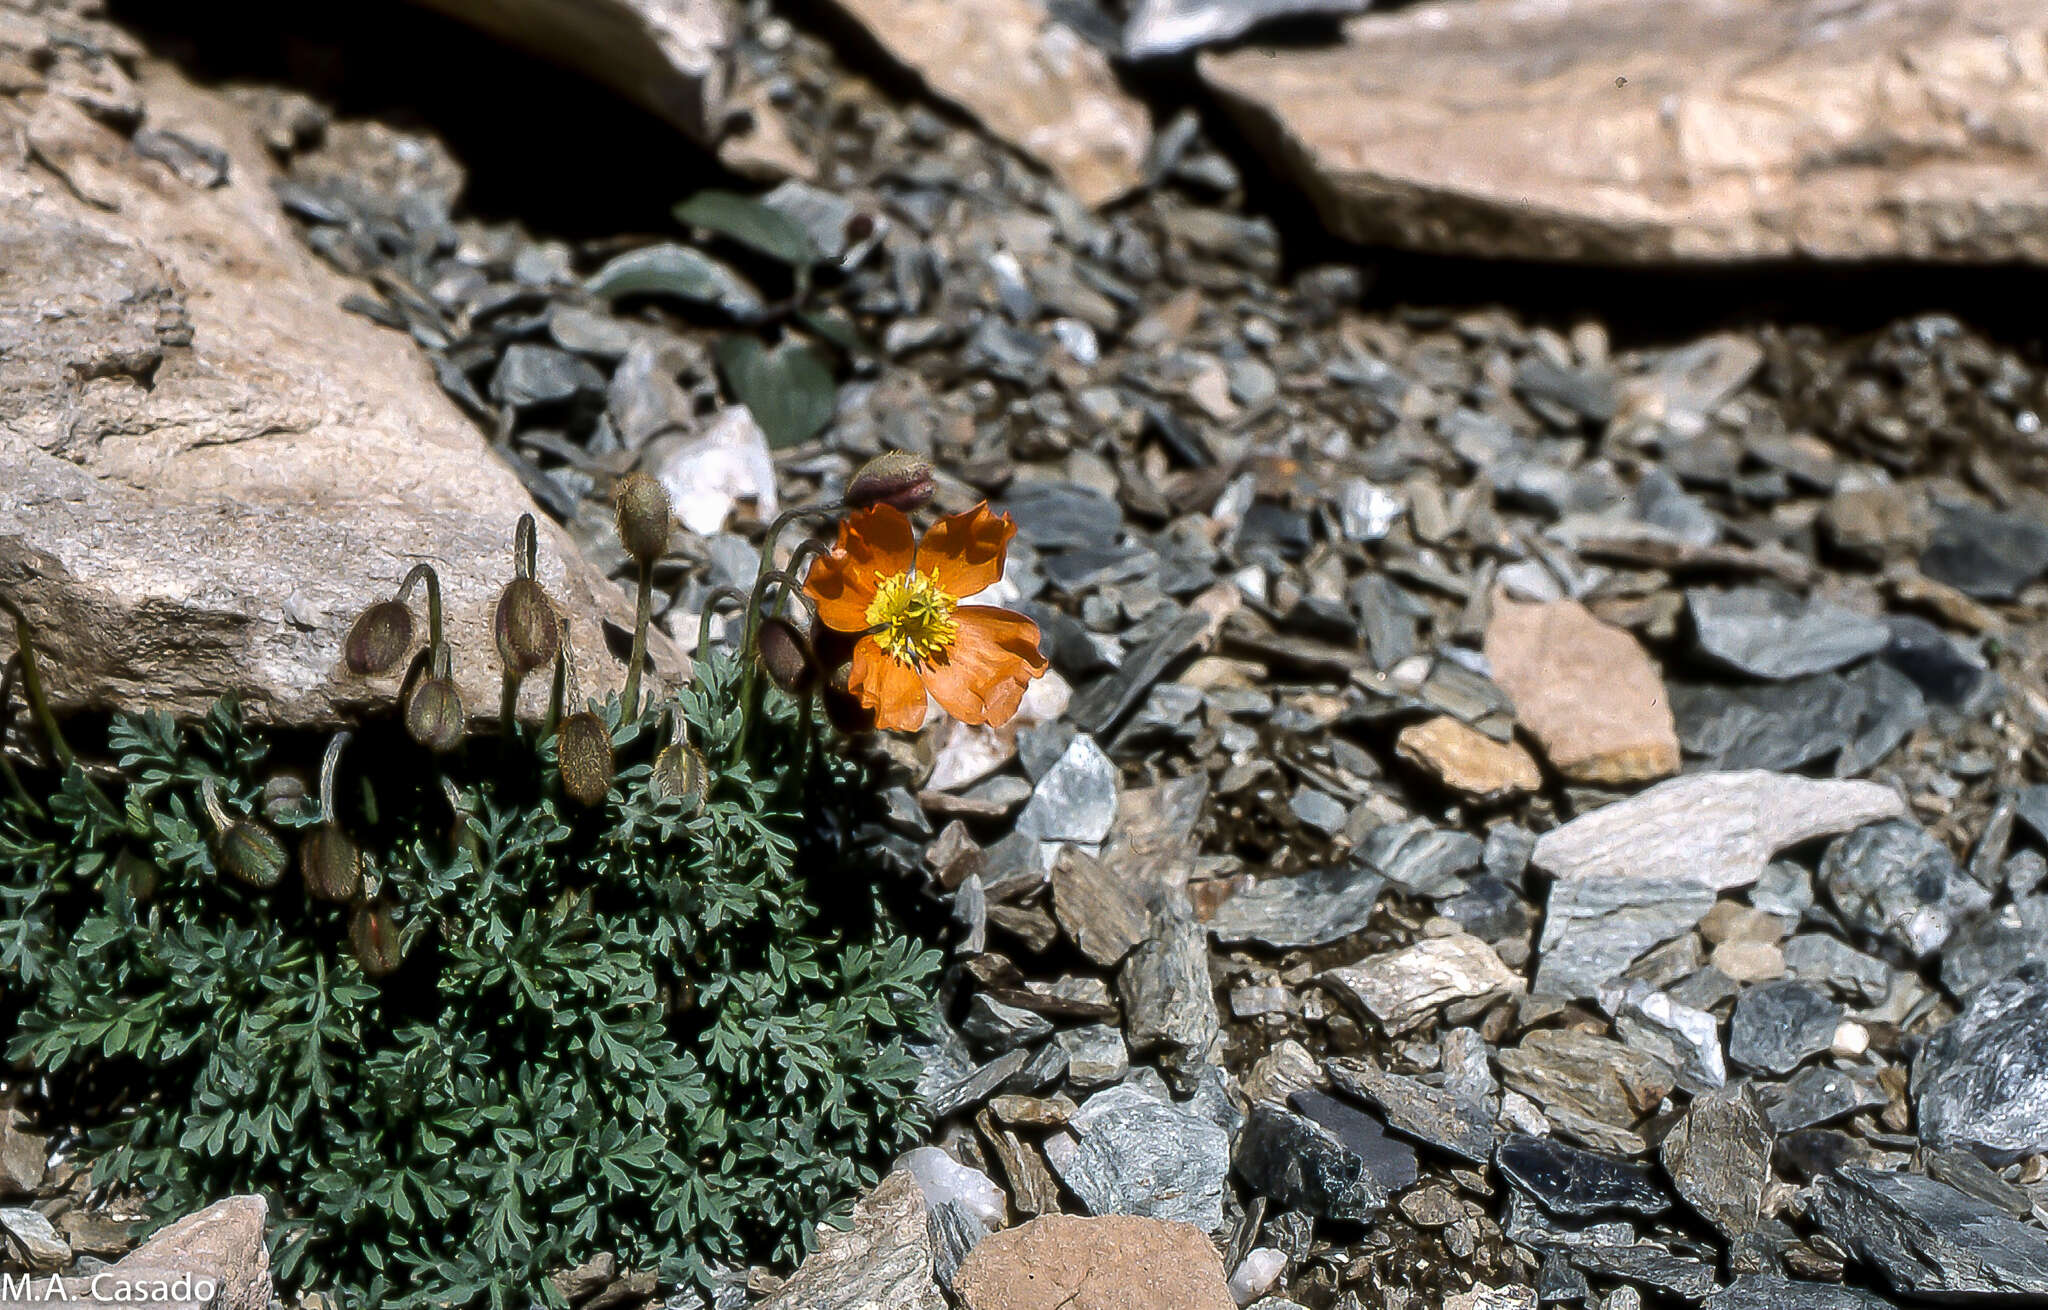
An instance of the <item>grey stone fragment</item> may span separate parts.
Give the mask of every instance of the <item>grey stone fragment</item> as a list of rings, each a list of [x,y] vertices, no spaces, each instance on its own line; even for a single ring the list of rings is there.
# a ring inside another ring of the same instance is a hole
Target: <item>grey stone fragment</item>
[[[1714,1289],[1716,1282],[1714,1267],[1702,1261],[1677,1254],[1652,1242],[1638,1242],[1627,1245],[1590,1245],[1572,1249],[1567,1257],[1578,1267],[1597,1276],[1631,1282],[1670,1292],[1688,1301],[1701,1299]]]
[[[1522,979],[1505,965],[1490,945],[1468,934],[1459,933],[1424,939],[1406,947],[1370,957],[1357,965],[1330,969],[1317,976],[1319,982],[1345,1002],[1381,1023],[1392,1034],[1414,1028],[1445,1007],[1477,1002],[1522,990]]]
[[[1754,1230],[1764,1217],[1765,1195],[1772,1181],[1771,1160],[1774,1137],[1770,1124],[1746,1087],[1737,1086],[1697,1097],[1660,1147],[1662,1162],[1680,1196],[1730,1240]]]
[[[1479,1103],[1411,1077],[1385,1072],[1364,1061],[1334,1058],[1325,1067],[1333,1083],[1340,1089],[1377,1107],[1395,1130],[1473,1163],[1484,1163],[1491,1158],[1496,1144],[1492,1118]]]
[[[1367,924],[1386,880],[1366,865],[1354,863],[1317,869],[1285,877],[1266,877],[1224,903],[1209,921],[1208,930],[1222,943],[1237,944],[1252,942],[1279,950],[1326,945],[1361,931]]]
[[[794,1276],[761,1306],[761,1310],[857,1310],[874,1306],[900,1307],[904,1310],[944,1310],[946,1302],[935,1281],[935,1257],[930,1210],[917,1180],[908,1171],[894,1171],[856,1205],[851,1226],[845,1231],[820,1230],[818,1250],[804,1261]]]
[[[1830,1284],[1802,1282],[1771,1275],[1744,1276],[1708,1297],[1701,1310],[1888,1310],[1890,1303],[1869,1293]]]
[[[1827,1050],[1844,1016],[1843,1008],[1803,982],[1786,980],[1755,985],[1742,991],[1729,1024],[1728,1057],[1736,1063],[1753,1071],[1783,1075],[1791,1072],[1806,1060]]]
[[[1038,782],[1032,797],[1016,820],[1015,831],[1040,840],[1092,844],[1104,840],[1114,823],[1117,809],[1116,769],[1091,736],[1075,735],[1058,761]]]
[[[1633,1125],[1658,1106],[1675,1085],[1675,1075],[1668,1065],[1655,1057],[1612,1040],[1573,1029],[1537,1029],[1526,1034],[1518,1047],[1499,1049],[1497,1059],[1505,1086],[1539,1104],[1557,1131],[1598,1149],[1633,1154],[1646,1148],[1643,1140]]]
[[[1542,996],[1592,997],[1647,951],[1692,931],[1712,908],[1718,896],[1713,885],[1682,875],[1651,879],[1634,873],[1598,874],[1559,878],[1552,886],[1542,935],[1538,944],[1540,960],[1532,992]]]
[[[1127,653],[1118,668],[1091,683],[1073,698],[1068,717],[1085,731],[1106,732],[1123,719],[1174,664],[1198,650],[1208,636],[1212,619],[1200,610],[1191,609],[1177,617],[1165,631],[1142,646]]]
[[[1986,984],[2009,976],[2040,957],[2042,942],[2048,942],[2048,896],[2037,895],[2004,905],[1967,919],[1940,952],[1940,968],[1943,985],[1953,995],[1963,999]]]
[[[1067,482],[1031,481],[1016,483],[993,507],[1012,516],[1020,539],[1038,550],[1053,550],[1114,545],[1123,527],[1123,513],[1115,500],[1099,491]]]
[[[1496,1166],[1510,1183],[1530,1195],[1555,1215],[1585,1217],[1617,1211],[1653,1216],[1669,1208],[1672,1200],[1644,1166],[1565,1144],[1553,1138],[1514,1135],[1501,1141],[1496,1154]]]
[[[1456,830],[1438,829],[1420,819],[1379,827],[1368,835],[1360,848],[1361,857],[1394,884],[1413,895],[1441,898],[1457,895],[1465,886],[1460,875],[1480,865],[1486,847],[1480,839]]]
[[[1350,1102],[1313,1088],[1295,1091],[1289,1098],[1289,1106],[1334,1135],[1346,1149],[1363,1161],[1368,1172],[1383,1191],[1391,1195],[1413,1186],[1419,1177],[1418,1154],[1411,1144],[1387,1137],[1385,1123]]]
[[[1125,1015],[1125,1033],[1133,1051],[1141,1052],[1163,1051],[1162,1063],[1174,1069],[1188,1069],[1199,1063],[1220,1037],[1221,1019],[1211,984],[1206,933],[1182,904],[1159,916],[1155,935],[1135,948],[1121,965],[1117,987]]]
[[[973,1070],[965,1076],[937,1088],[926,1098],[934,1118],[940,1120],[983,1103],[1024,1070],[1031,1060],[1030,1052],[1022,1050],[1012,1050]]]
[[[1775,589],[1751,587],[1728,590],[1697,588],[1687,591],[1687,602],[1701,648],[1712,657],[1741,672],[1767,680],[1782,680],[1832,670],[1881,651],[1890,641],[1890,631],[1881,620],[1860,615],[1820,598],[1800,599]]]
[[[1121,1030],[1107,1025],[1097,1024],[1059,1032],[1054,1040],[1067,1053],[1069,1082],[1077,1091],[1090,1091],[1121,1081],[1130,1070],[1128,1051]]]
[[[1943,1301],[1982,1300],[2020,1305],[2048,1297],[2048,1234],[2036,1226],[2012,1220],[1989,1205],[1925,1176],[1903,1173],[1882,1173],[1859,1166],[1849,1166],[1815,1180],[1810,1208],[1812,1218],[1824,1232],[1880,1273],[1895,1291],[1916,1299]]]
[[[1031,1045],[1053,1034],[1053,1025],[1041,1015],[996,1001],[984,994],[976,994],[970,1001],[967,1015],[962,1024],[962,1031],[986,1050],[1000,1053]]]
[[[1783,949],[1786,964],[1791,976],[1800,981],[1829,990],[1840,997],[1867,1005],[1881,1002],[1889,992],[1895,970],[1883,960],[1864,953],[1826,933],[1801,933],[1786,942]]]
[[[1129,1085],[1109,1088],[1089,1098],[1070,1122],[1069,1132],[1054,1136],[1044,1144],[1048,1163],[1092,1215],[1129,1214],[1189,1223],[1209,1234],[1222,1229],[1224,1187],[1232,1150],[1228,1133],[1207,1119],[1139,1088]]]
[[[1821,1065],[1804,1068],[1784,1083],[1759,1084],[1754,1090],[1758,1102],[1775,1132],[1788,1133],[1818,1126],[1858,1112],[1883,1107],[1889,1098],[1874,1082],[1866,1082],[1845,1071]]]
[[[1795,769],[1832,756],[1834,775],[1845,778],[1867,771],[1928,719],[1925,698],[1914,681],[1887,663],[1868,662],[1845,675],[1821,674],[1784,682],[1735,687],[1677,684],[1670,687],[1671,705],[1685,752],[1708,759],[1717,769]]]
[[[515,409],[564,403],[579,399],[594,400],[603,397],[606,386],[604,375],[585,359],[558,348],[518,342],[507,348],[490,382],[492,398]]]
[[[1253,1107],[1234,1147],[1233,1160],[1237,1173],[1256,1191],[1287,1207],[1301,1209],[1319,1217],[1365,1223],[1385,1210],[1389,1198],[1361,1158],[1346,1147],[1335,1134],[1303,1115],[1263,1101]]]
[[[1629,1045],[1659,1058],[1675,1070],[1679,1086],[1697,1095],[1721,1088],[1728,1079],[1717,1019],[1708,1012],[1688,1006],[1642,981],[1601,988],[1600,1001],[1613,1017],[1618,1035]]]
[[[1935,1147],[1968,1149],[1998,1161],[2048,1150],[2048,966],[2036,963],[2009,977],[1986,985],[1971,995],[1960,1015],[1929,1039],[1915,1061],[1912,1084],[1922,1139]]]
[[[47,1217],[37,1210],[27,1207],[0,1207],[0,1248],[5,1250],[10,1262],[37,1271],[59,1270],[71,1262],[72,1253],[69,1245]]]
[[[1963,871],[1948,848],[1915,822],[1901,819],[1865,826],[1831,844],[1820,864],[1820,879],[1846,920],[1863,931],[1889,939],[1920,957],[1931,954],[1948,940],[1961,920],[1988,907],[1991,895]]]
[[[1973,505],[1943,506],[1935,531],[1921,557],[1920,570],[1930,578],[1956,588],[1975,598],[2011,601],[2024,586],[2048,572],[2048,525],[2022,514],[1993,512]]]

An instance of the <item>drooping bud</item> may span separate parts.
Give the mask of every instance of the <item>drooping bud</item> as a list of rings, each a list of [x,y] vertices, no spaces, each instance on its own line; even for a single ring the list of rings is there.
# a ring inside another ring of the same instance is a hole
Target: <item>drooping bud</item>
[[[308,894],[316,899],[348,904],[362,895],[364,861],[360,848],[336,825],[330,822],[310,831],[302,838],[299,848],[300,871]]]
[[[467,726],[466,711],[455,683],[444,676],[421,680],[405,704],[405,721],[408,732],[415,741],[438,753],[449,751],[461,743]]]
[[[615,775],[615,763],[610,735],[602,720],[595,713],[581,712],[564,718],[558,730],[559,771],[565,794],[581,805],[594,806],[604,801]]]
[[[923,506],[931,500],[936,490],[934,470],[929,461],[905,451],[889,451],[871,460],[858,471],[848,485],[844,500],[849,509],[862,509],[885,504],[907,513]]]
[[[371,606],[360,615],[350,629],[345,644],[345,660],[351,671],[361,677],[387,672],[401,660],[412,641],[414,630],[414,617],[406,605],[396,600],[388,600]]]
[[[272,775],[265,780],[262,792],[261,807],[265,818],[275,824],[284,824],[303,815],[314,803],[305,778],[296,772],[286,770]]]
[[[659,753],[652,768],[651,788],[660,798],[680,801],[687,813],[693,814],[702,806],[708,783],[705,763],[699,753],[685,742],[675,742]]]
[[[651,563],[667,552],[670,532],[671,501],[668,491],[658,479],[643,472],[633,471],[618,480],[614,495],[615,522],[620,541],[630,556],[643,565]]]
[[[216,855],[219,868],[232,877],[260,889],[270,889],[278,883],[289,861],[288,853],[278,838],[258,821],[230,815],[220,801],[215,779],[208,777],[201,784],[202,804],[215,828],[217,842]]]
[[[560,650],[560,632],[555,607],[540,584],[531,578],[516,578],[503,589],[496,609],[494,627],[499,654],[508,674],[519,679],[552,663]]]
[[[815,668],[807,642],[795,624],[779,616],[762,620],[757,635],[757,646],[763,666],[779,687],[793,695],[802,696],[815,680]]]
[[[401,934],[398,925],[387,907],[381,903],[359,904],[350,916],[349,933],[353,953],[366,975],[374,979],[388,976],[403,963]]]

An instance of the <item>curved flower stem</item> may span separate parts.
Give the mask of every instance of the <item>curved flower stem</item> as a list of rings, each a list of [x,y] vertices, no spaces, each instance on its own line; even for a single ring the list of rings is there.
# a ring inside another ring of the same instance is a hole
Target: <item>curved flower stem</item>
[[[336,820],[335,791],[335,782],[341,755],[353,736],[349,730],[341,730],[332,738],[324,754],[318,779],[318,795],[321,822],[332,825]]]
[[[758,707],[756,653],[764,586],[777,571],[773,565],[775,546],[783,530],[799,518],[837,513],[846,507],[843,499],[791,507],[772,521],[761,548],[761,557],[755,585],[749,597],[739,648],[743,666],[740,696],[742,719],[734,744],[733,760],[738,760],[743,754]]]
[[[430,666],[439,673],[444,653],[443,616],[441,594],[437,573],[431,564],[421,563],[413,568],[402,582],[397,598],[401,604],[407,602],[415,585],[423,581],[427,592],[429,617],[429,649],[431,653]]]
[[[640,560],[638,566],[638,587],[635,625],[629,660],[629,667],[622,695],[622,713],[627,718],[637,718],[639,711],[639,693],[651,616],[652,560]]]
[[[7,723],[11,716],[6,710],[19,664],[17,658],[8,660],[4,666],[0,666],[0,771],[17,797],[36,814],[47,813],[26,788],[4,748],[4,741]]]
[[[710,641],[710,623],[721,600],[729,600],[744,609],[747,601],[747,595],[734,586],[722,586],[712,590],[706,598],[700,618],[695,657],[701,659]]]
[[[23,693],[33,716],[46,738],[48,746],[60,766],[67,769],[76,764],[76,758],[60,729],[47,701],[30,635],[30,626],[25,615],[12,599],[0,595],[0,610],[13,619],[16,631],[17,656],[22,672]]]
[[[220,801],[215,777],[209,775],[201,780],[200,795],[202,806],[215,829],[216,836],[224,835],[232,825],[234,821]]]
[[[537,740],[544,740],[555,732],[561,718],[564,707],[568,664],[567,650],[565,645],[558,655],[552,683],[548,708]]]

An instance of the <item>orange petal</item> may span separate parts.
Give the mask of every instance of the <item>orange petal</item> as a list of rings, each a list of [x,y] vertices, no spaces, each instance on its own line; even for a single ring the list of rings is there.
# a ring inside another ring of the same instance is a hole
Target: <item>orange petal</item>
[[[926,688],[948,713],[963,723],[1001,725],[1014,716],[1029,681],[1045,672],[1048,663],[1039,650],[1040,633],[1036,624],[1018,613],[994,607],[966,606],[954,611],[959,633],[941,660],[933,662],[922,671]]]
[[[916,671],[888,656],[871,636],[860,641],[854,650],[847,688],[859,697],[863,705],[874,712],[877,728],[893,731],[913,731],[922,726],[926,712],[926,690]]]
[[[994,515],[984,502],[969,511],[945,517],[926,532],[918,548],[917,559],[919,572],[932,578],[947,593],[957,598],[974,595],[1001,579],[1008,544],[1016,527],[1007,514]]]
[[[854,513],[842,522],[832,551],[814,561],[806,577],[804,588],[818,607],[820,621],[831,628],[847,632],[862,632],[868,627],[867,610],[875,597],[879,578],[903,573],[911,567],[916,537],[908,519],[900,510],[884,505]]]

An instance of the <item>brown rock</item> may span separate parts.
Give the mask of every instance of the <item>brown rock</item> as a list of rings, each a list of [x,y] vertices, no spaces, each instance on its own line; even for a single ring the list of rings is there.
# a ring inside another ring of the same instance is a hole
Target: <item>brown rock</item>
[[[0,144],[19,139],[33,117],[65,144],[38,165],[0,149],[0,435],[0,586],[27,611],[41,648],[46,682],[60,711],[147,707],[189,717],[234,692],[254,719],[298,725],[332,724],[367,702],[389,702],[400,675],[358,680],[341,665],[342,639],[359,610],[388,596],[416,560],[439,567],[457,680],[472,715],[493,715],[500,685],[490,616],[512,565],[513,523],[533,502],[473,425],[438,390],[428,364],[403,334],[383,330],[338,307],[354,288],[305,250],[269,190],[274,170],[247,113],[145,59],[138,78],[151,123],[171,123],[223,145],[232,159],[225,185],[196,189],[53,95],[36,107],[0,99]],[[631,606],[550,520],[540,518],[541,578],[569,618],[582,687],[598,695],[622,682],[623,665],[607,651],[599,617],[630,627]],[[658,667],[674,674],[682,661],[658,632],[652,642]],[[525,687],[524,710],[545,707],[545,678]],[[0,633],[0,659],[14,648],[12,628]]]
[[[2048,62],[2013,57],[2048,40],[2048,11],[2035,0],[1905,0],[1857,7],[1849,21],[1837,0],[1700,0],[1647,6],[1635,0],[1432,0],[1351,20],[1341,45],[1281,51],[1253,46],[1200,60],[1203,75],[1303,181],[1328,226],[1350,239],[1474,255],[1632,262],[1822,259],[2048,260],[2048,192],[2039,183],[2048,155]]]
[[[932,91],[972,113],[988,130],[1041,163],[1084,203],[1097,206],[1119,198],[1140,184],[1151,132],[1146,108],[1122,90],[1106,57],[1071,29],[1053,20],[1041,0],[834,0],[837,5],[866,27],[892,56],[919,74]]]
[[[934,1281],[932,1244],[923,1192],[909,1172],[893,1172],[856,1205],[851,1227],[844,1231],[819,1229],[819,1247],[759,1310],[946,1310],[946,1303]]]
[[[727,53],[736,23],[725,0],[418,0],[424,4],[603,83],[703,144],[715,144],[726,125]]]
[[[1117,871],[1070,846],[1063,848],[1050,877],[1054,911],[1063,929],[1092,963],[1105,968],[1116,966],[1147,935],[1151,917],[1143,904],[1125,884]]]
[[[1397,754],[1431,773],[1444,785],[1478,800],[1496,800],[1512,794],[1531,792],[1541,787],[1542,777],[1535,760],[1519,744],[1499,742],[1447,715],[1403,728],[1396,741]]]
[[[1205,1236],[1190,1224],[1128,1216],[1085,1217],[1049,1215],[984,1239],[963,1262],[952,1288],[966,1310],[1236,1310],[1218,1254]]]
[[[22,1197],[34,1195],[44,1182],[49,1141],[44,1135],[32,1132],[22,1127],[24,1119],[19,1109],[0,1109],[0,1197]]]
[[[61,1301],[47,1279],[34,1282],[18,1300],[19,1286],[0,1292],[0,1310],[19,1310],[62,1302],[90,1306],[119,1306],[145,1302],[160,1310],[268,1310],[273,1294],[263,1230],[268,1207],[260,1196],[233,1196],[163,1227],[125,1257],[91,1278],[63,1278]],[[179,1299],[181,1291],[209,1293]]]
[[[1677,771],[1680,745],[1659,670],[1630,634],[1602,622],[1574,600],[1523,605],[1496,591],[1483,646],[1494,680],[1514,703],[1518,720],[1535,738],[1553,767],[1573,781],[1612,784],[1651,780]]]

